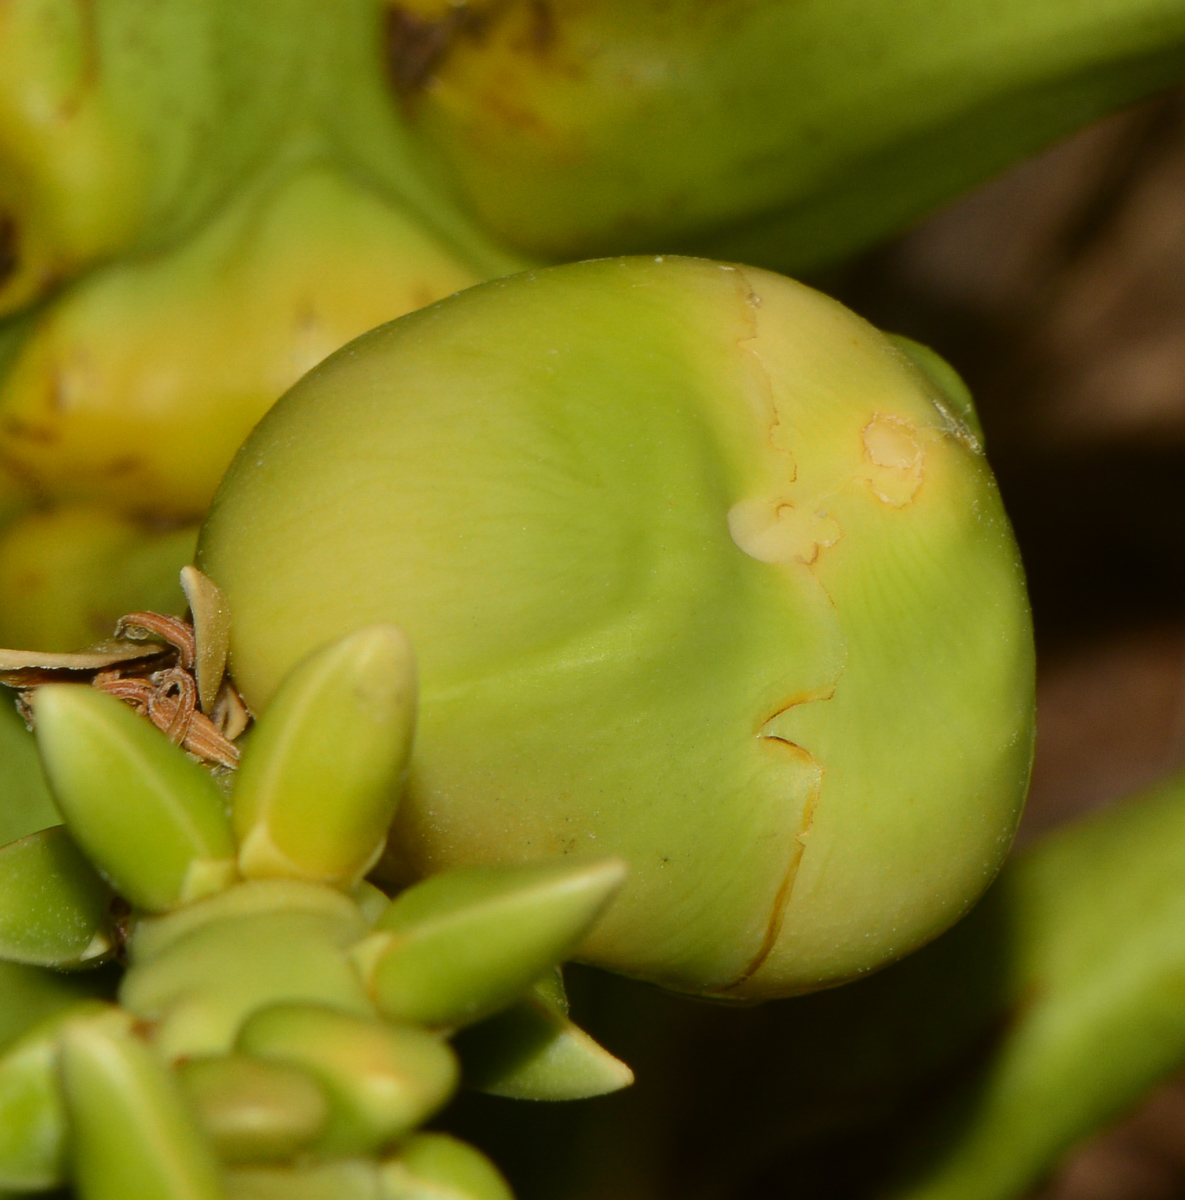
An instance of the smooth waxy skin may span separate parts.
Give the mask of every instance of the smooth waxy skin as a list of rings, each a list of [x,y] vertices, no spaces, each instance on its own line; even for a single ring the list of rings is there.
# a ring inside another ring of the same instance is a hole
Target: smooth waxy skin
[[[251,703],[262,708],[294,661],[329,637],[378,620],[400,624],[418,650],[422,712],[408,791],[399,808],[389,874],[413,876],[464,863],[529,861],[577,851],[620,854],[631,868],[624,891],[580,952],[588,960],[680,988],[738,998],[791,993],[841,981],[904,954],[958,918],[995,873],[1014,828],[1030,770],[1033,680],[1029,619],[1017,554],[977,437],[949,396],[887,339],[828,298],[768,273],[695,260],[634,258],[558,268],[485,285],[358,339],[301,382],[255,430],[228,473],[199,543],[199,564],[225,591],[235,617],[232,666]]]

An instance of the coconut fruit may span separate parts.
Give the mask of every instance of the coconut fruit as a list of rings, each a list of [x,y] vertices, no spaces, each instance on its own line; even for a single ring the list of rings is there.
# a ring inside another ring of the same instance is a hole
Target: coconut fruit
[[[400,882],[452,867],[614,854],[630,866],[620,897],[580,950],[586,960],[674,988],[731,1000],[787,995],[843,982],[906,954],[957,920],[994,876],[1012,839],[1029,777],[1033,730],[1033,651],[1022,569],[965,388],[933,353],[885,335],[819,292],[762,270],[679,257],[638,257],[555,267],[481,285],[359,337],[306,376],[262,419],[226,474],[200,538],[198,562],[230,599],[234,678],[256,711],[264,710],[292,665],[319,646],[376,621],[402,626],[418,652],[422,707],[409,781],[382,876]]]

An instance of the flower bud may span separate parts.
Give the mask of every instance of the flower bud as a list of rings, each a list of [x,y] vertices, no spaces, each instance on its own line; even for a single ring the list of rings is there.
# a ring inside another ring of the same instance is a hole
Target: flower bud
[[[37,739],[53,794],[75,840],[118,891],[132,903],[151,912],[161,912],[220,890],[234,879],[234,846],[221,792],[208,774],[115,697],[79,684],[55,684],[39,688],[36,695]]]
[[[79,1195],[89,1200],[175,1200],[220,1200],[222,1192],[213,1153],[186,1107],[174,1079],[150,1048],[130,1032],[126,1014],[114,1013],[110,1016],[70,1023],[60,1040],[61,1074],[69,1119],[73,1175]]]
[[[277,698],[252,731],[233,793],[232,818],[239,844],[239,869],[244,877],[290,876],[348,888],[372,867],[383,850],[409,756],[415,717],[416,690],[414,660],[405,635],[390,626],[375,626],[344,638],[317,652],[293,671]]]
[[[906,954],[960,917],[995,873],[1011,840],[1029,775],[1033,724],[1032,635],[1019,558],[962,389],[830,299],[766,271],[671,257],[606,260],[548,269],[482,285],[362,336],[303,379],[259,423],[226,476],[200,540],[198,564],[225,591],[235,621],[230,652],[237,683],[261,712],[294,662],[329,640],[377,621],[403,627],[417,650],[421,687],[416,749],[384,870],[402,881],[463,864],[535,861],[574,852],[619,855],[630,869],[621,894],[580,950],[586,960],[686,990],[735,999],[795,993],[840,982]]]
[[[281,1064],[268,1063],[239,1054],[183,1061],[177,1068],[181,1088],[223,1163],[282,1161],[294,1157],[323,1132],[330,1112],[323,1090],[304,1071]]]
[[[472,1023],[508,1005],[524,993],[541,971],[570,955],[621,885],[626,872],[618,859],[591,863],[460,869],[430,878],[400,894],[377,920],[374,932],[354,949],[353,955],[381,1013],[391,1019],[411,1021],[437,1027],[454,1027]]]
[[[269,1061],[302,1067],[323,1086],[329,1101],[329,1124],[315,1149],[336,1155],[368,1154],[406,1134],[431,1115],[451,1096],[457,1081],[457,1062],[446,1041],[416,1026],[387,1023],[312,1004],[278,1004],[255,1013],[243,1027],[236,1046],[240,1052]]]

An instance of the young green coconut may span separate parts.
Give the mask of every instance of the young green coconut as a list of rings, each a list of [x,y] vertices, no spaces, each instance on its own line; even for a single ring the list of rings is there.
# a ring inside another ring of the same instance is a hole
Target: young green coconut
[[[885,336],[820,293],[762,270],[673,257],[605,260],[539,271],[479,286],[363,336],[307,376],[256,427],[226,476],[199,541],[199,564],[224,588],[236,617],[231,649],[235,680],[252,706],[266,706],[295,662],[330,639],[376,621],[405,627],[420,656],[421,715],[414,761],[381,877],[402,882],[460,865],[528,863],[596,851],[624,858],[631,870],[619,899],[581,948],[585,960],[675,988],[732,1000],[784,995],[837,984],[905,955],[962,916],[994,875],[1010,843],[1027,785],[1033,736],[1033,649],[1022,572],[964,387],[931,351]]]
[[[221,692],[227,623],[216,591],[191,570],[189,592],[205,600],[193,655],[177,633],[173,645],[108,646],[91,659],[159,655],[155,674],[138,676],[107,661],[90,685],[40,682],[54,663],[15,668],[9,681],[24,685],[46,774],[64,822],[0,848],[0,957],[11,964],[78,972],[118,959],[127,963],[114,1003],[92,997],[69,1003],[52,987],[25,1006],[45,1013],[0,1056],[0,1189],[35,1193],[71,1184],[82,1200],[510,1200],[497,1171],[472,1147],[418,1128],[447,1101],[460,1080],[504,1096],[571,1100],[627,1086],[631,1072],[570,1022],[556,964],[570,955],[622,882],[623,866],[613,858],[450,872],[389,898],[362,879],[383,849],[407,765],[416,708],[415,670],[407,639],[393,626],[373,625],[319,648],[292,671],[251,731],[236,774],[194,760],[235,761],[207,713]],[[123,641],[176,626],[140,613]],[[2,981],[22,995],[38,985],[22,977]],[[56,667],[88,671],[78,655]],[[141,707],[168,735],[121,702]]]

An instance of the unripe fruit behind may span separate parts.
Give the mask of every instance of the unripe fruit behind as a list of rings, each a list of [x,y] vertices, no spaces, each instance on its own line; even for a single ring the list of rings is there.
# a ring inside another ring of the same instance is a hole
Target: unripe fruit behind
[[[581,952],[590,961],[678,988],[739,1000],[833,985],[907,953],[959,917],[993,876],[1011,840],[1031,760],[1033,681],[1030,624],[1017,551],[964,401],[891,341],[828,298],[768,272],[688,259],[639,258],[576,264],[485,284],[363,336],[306,377],[261,421],[227,474],[201,538],[198,561],[226,592],[235,618],[232,652],[236,680],[258,710],[300,656],[355,627],[386,620],[406,629],[421,663],[422,707],[410,783],[397,817],[398,875],[420,875],[463,863],[533,861],[561,854],[618,854],[630,864],[628,884]]]

